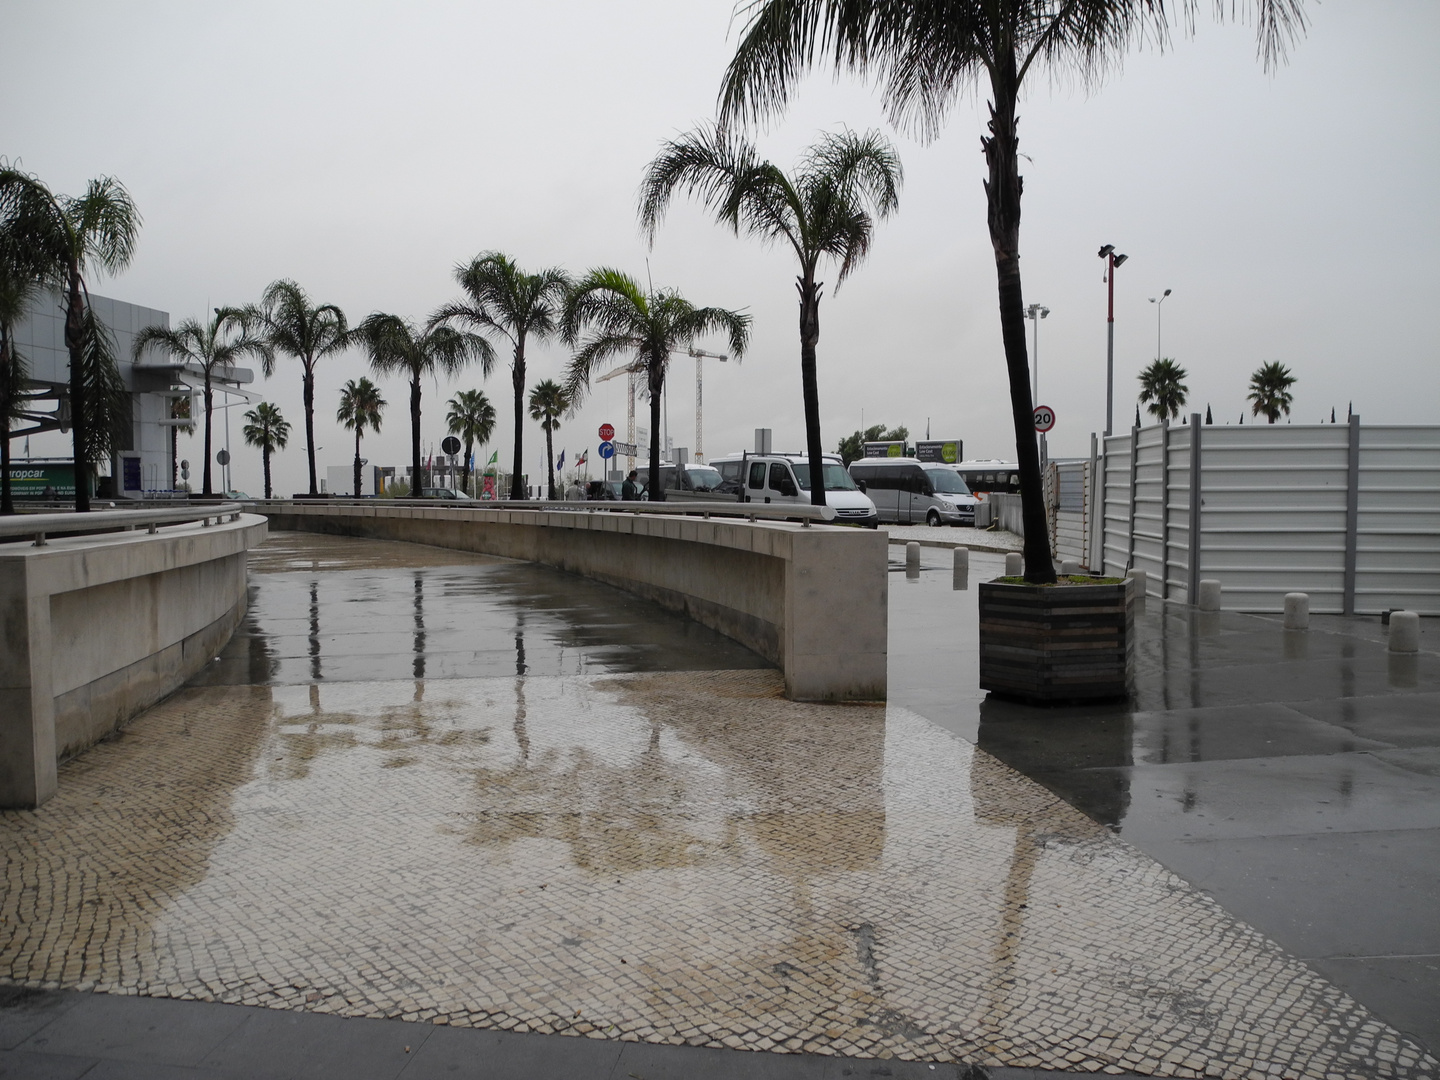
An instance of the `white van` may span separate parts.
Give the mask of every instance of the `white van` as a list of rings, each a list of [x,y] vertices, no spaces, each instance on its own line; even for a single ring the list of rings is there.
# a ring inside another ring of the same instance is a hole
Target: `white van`
[[[724,481],[723,490],[731,491],[740,501],[772,504],[783,503],[810,504],[810,467],[807,454],[775,454],[759,455],[746,453],[712,460],[710,464],[719,471]],[[876,528],[879,522],[876,506],[855,484],[839,456],[827,454],[824,458],[824,478],[826,503],[836,510],[835,524],[853,524]]]
[[[976,500],[955,466],[909,458],[871,458],[854,460],[849,467],[850,475],[871,499],[876,507],[881,521],[895,524],[974,525]]]

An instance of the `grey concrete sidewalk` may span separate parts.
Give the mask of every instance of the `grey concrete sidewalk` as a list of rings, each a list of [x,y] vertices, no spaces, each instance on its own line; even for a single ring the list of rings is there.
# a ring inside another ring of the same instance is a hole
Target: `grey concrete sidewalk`
[[[63,991],[35,991],[0,985],[0,1077],[30,1080],[375,1080],[510,1080],[521,1077],[578,1080],[813,1080],[892,1078],[896,1080],[1067,1080],[1083,1075],[1050,1071],[755,1052],[441,1026],[392,1020],[359,1019],[232,1005]]]

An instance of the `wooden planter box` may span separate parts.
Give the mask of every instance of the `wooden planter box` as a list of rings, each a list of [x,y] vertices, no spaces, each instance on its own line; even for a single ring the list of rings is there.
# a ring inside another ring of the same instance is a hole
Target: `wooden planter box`
[[[1128,580],[1121,583],[1041,586],[987,581],[979,584],[979,686],[992,692],[1036,702],[1056,702],[1127,697],[1133,664],[1133,584]]]

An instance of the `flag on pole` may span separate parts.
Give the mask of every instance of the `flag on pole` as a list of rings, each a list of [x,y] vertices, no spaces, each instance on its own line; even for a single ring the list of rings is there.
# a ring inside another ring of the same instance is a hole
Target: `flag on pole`
[[[588,450],[586,451],[582,451],[581,455],[577,458],[575,463],[576,467],[586,464],[588,459]]]
[[[556,467],[558,471],[563,471],[565,459],[565,452],[562,448]]]
[[[498,448],[490,457],[487,463],[487,467],[490,465],[496,465],[498,462]]]

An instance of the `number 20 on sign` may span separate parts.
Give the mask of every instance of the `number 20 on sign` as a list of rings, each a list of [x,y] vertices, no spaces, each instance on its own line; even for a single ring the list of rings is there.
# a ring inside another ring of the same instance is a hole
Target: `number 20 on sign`
[[[1055,426],[1056,418],[1054,410],[1048,406],[1041,405],[1035,407],[1033,415],[1035,430],[1040,433],[1049,432]]]

